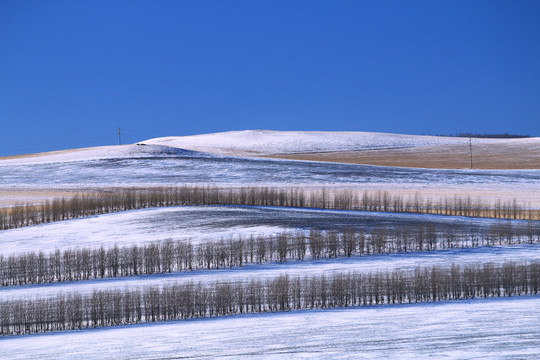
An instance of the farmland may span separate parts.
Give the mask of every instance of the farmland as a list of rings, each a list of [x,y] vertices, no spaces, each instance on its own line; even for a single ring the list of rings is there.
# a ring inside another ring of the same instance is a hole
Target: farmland
[[[4,309],[28,309],[68,300],[64,320],[53,317],[38,323],[31,318],[23,325],[3,311],[1,347],[15,358],[56,358],[60,351],[65,357],[110,358],[209,358],[226,355],[240,358],[301,357],[422,357],[433,355],[455,358],[500,356],[534,358],[538,348],[538,265],[540,261],[540,171],[534,168],[488,170],[411,168],[267,158],[279,154],[355,151],[362,149],[418,149],[459,145],[462,139],[358,133],[295,133],[250,132],[217,134],[199,137],[155,139],[132,145],[84,149],[0,160],[4,231],[0,231],[0,250],[3,285],[0,289],[0,301]],[[102,321],[90,316],[96,299],[103,294],[103,314],[138,297],[185,299],[179,289],[192,286],[196,289],[189,301],[203,309],[196,313],[149,313],[164,300],[144,300],[139,318],[129,309]],[[252,283],[259,290],[257,311],[243,299]],[[100,342],[99,353],[84,344]],[[482,144],[497,147],[497,140],[481,140]],[[75,321],[76,308],[87,314]],[[342,284],[339,291],[324,282]],[[26,349],[15,356],[15,348]],[[307,288],[313,289],[312,303]]]

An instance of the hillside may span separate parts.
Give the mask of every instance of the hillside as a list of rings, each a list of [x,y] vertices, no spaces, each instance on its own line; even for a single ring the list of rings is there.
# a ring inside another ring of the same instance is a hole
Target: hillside
[[[451,137],[408,135],[370,132],[322,131],[283,131],[261,130],[245,130],[187,136],[178,136],[157,138],[144,141],[141,143],[160,145],[227,155],[266,155],[325,152],[354,151],[380,149],[411,148],[418,147],[468,143],[468,139]],[[490,143],[497,142],[492,139],[481,139],[481,143]]]
[[[144,141],[145,144],[154,144],[224,155],[247,156],[261,156],[288,159],[337,162],[389,166],[427,168],[470,168],[470,146],[468,138],[433,136],[426,136],[365,132],[280,131],[260,130],[247,130],[189,136],[156,138]],[[540,138],[508,139],[498,139],[476,138],[472,140],[473,160],[473,167],[477,169],[540,169]]]
[[[130,145],[95,147],[0,158],[0,206],[8,206],[20,203],[42,203],[55,197],[70,196],[81,189],[89,191],[112,187],[134,187],[187,185],[266,186],[300,186],[306,189],[320,186],[351,189],[356,192],[385,190],[393,194],[411,196],[420,191],[424,196],[436,199],[444,196],[467,195],[492,201],[497,199],[516,200],[521,203],[534,205],[540,202],[538,169],[540,165],[540,138],[516,139],[473,139],[474,170],[469,170],[470,164],[468,139],[459,138],[355,132],[284,132],[260,130],[251,130],[181,137],[157,138]],[[480,169],[482,152],[491,156],[487,169],[498,168],[496,171]],[[386,166],[366,166],[361,163]]]
[[[470,149],[469,138],[393,134],[387,133],[360,132],[301,131],[245,130],[187,136],[177,136],[163,137],[146,140],[130,145],[93,147],[5,157],[0,157],[0,165],[15,164],[36,164],[118,158],[132,158],[144,156],[213,156],[257,157],[330,162],[416,168],[465,169],[470,168]],[[472,140],[473,169],[540,169],[540,138],[504,139],[476,138]]]
[[[536,170],[539,139],[473,139],[473,151],[490,153],[497,164],[513,164],[504,170],[468,169],[468,139],[352,132],[279,132],[262,130],[152,139],[134,144],[69,150],[0,159],[0,331],[3,350],[13,358],[35,359],[78,358],[214,358],[225,355],[235,358],[348,358],[352,356],[418,358],[439,355],[450,358],[501,356],[534,359],[540,345],[536,335],[540,282],[540,170]],[[430,154],[438,154],[440,161],[427,167]],[[464,163],[450,163],[459,153]],[[358,164],[383,161],[385,166]]]

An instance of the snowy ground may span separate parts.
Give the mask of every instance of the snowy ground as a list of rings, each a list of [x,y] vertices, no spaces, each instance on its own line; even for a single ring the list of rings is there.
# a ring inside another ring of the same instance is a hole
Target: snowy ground
[[[402,305],[322,311],[304,311],[176,322],[15,337],[0,338],[0,357],[13,359],[82,358],[88,359],[177,358],[372,358],[536,358],[540,348],[540,296],[414,305]],[[351,132],[346,133],[246,131],[195,136],[152,139],[141,145],[114,146],[74,150],[0,160],[0,196],[8,188],[23,192],[33,189],[64,191],[118,187],[175,185],[274,186],[313,188],[323,186],[352,189],[386,190],[405,189],[409,194],[431,192],[436,198],[479,191],[504,195],[503,200],[530,198],[533,205],[540,204],[540,170],[430,170],[236,157],[263,154],[396,148],[417,148],[447,144],[461,144],[469,139]],[[233,236],[268,235],[288,230],[337,229],[347,226],[357,226],[368,230],[382,226],[389,229],[424,221],[433,222],[436,228],[455,226],[457,232],[468,233],[471,227],[484,231],[495,220],[430,216],[294,209],[222,206],[218,207],[178,207],[130,211],[0,232],[0,255],[6,255],[32,251],[133,244],[166,239],[190,239],[194,243]],[[174,282],[261,279],[283,274],[300,275],[355,271],[362,272],[397,269],[408,270],[418,266],[514,261],[540,261],[540,245],[514,245],[333,259],[329,260],[262,264],[239,268],[28,286],[0,288],[0,299],[30,298],[79,291],[83,293],[105,288],[121,289]],[[519,141],[476,139],[482,143]],[[523,226],[524,222],[514,221],[515,227]],[[536,143],[539,138],[521,140]]]
[[[75,291],[82,294],[91,294],[93,290],[102,289],[114,290],[119,289],[129,289],[178,283],[194,282],[211,283],[217,281],[248,282],[252,279],[259,280],[273,278],[280,275],[289,275],[293,277],[302,277],[306,275],[327,275],[337,272],[352,272],[365,273],[400,269],[406,271],[414,271],[415,267],[448,266],[452,263],[463,265],[489,263],[498,264],[508,261],[523,262],[540,261],[540,245],[514,245],[512,246],[483,247],[467,249],[443,250],[382,255],[354,256],[350,258],[343,258],[324,260],[288,261],[284,263],[265,263],[261,265],[253,264],[247,266],[214,270],[201,270],[184,272],[82,281],[5,287],[0,287],[0,300],[55,296],[60,293],[69,293]]]
[[[425,188],[456,187],[474,189],[501,190],[506,189],[515,193],[521,191],[533,191],[540,192],[540,170],[452,170],[382,167],[363,165],[246,158],[215,156],[191,152],[134,152],[126,157],[124,149],[133,148],[144,148],[144,146],[129,145],[125,148],[119,147],[111,147],[100,157],[92,158],[80,157],[76,160],[57,159],[53,162],[26,163],[27,159],[0,161],[0,188],[84,188],[95,187],[203,184],[242,186],[333,186],[365,188],[381,186],[394,186],[415,188],[420,191]]]
[[[152,324],[5,338],[0,339],[1,355],[11,359],[207,359],[220,358],[247,359],[372,359],[391,358],[408,359],[431,358],[460,359],[537,359],[540,346],[540,297],[535,296],[414,305],[399,305],[317,311],[300,311]]]
[[[215,155],[206,154],[188,150],[158,145],[151,145],[130,144],[122,145],[104,146],[56,151],[43,153],[14,156],[0,158],[0,166],[7,165],[20,165],[43,164],[83,161],[117,158],[133,158],[149,156],[153,157],[162,156],[160,157],[175,156],[188,156],[207,157]]]
[[[0,254],[5,256],[33,251],[51,252],[55,249],[111,247],[115,244],[122,246],[169,239],[190,241],[194,244],[239,236],[246,238],[252,235],[273,235],[286,231],[307,231],[311,229],[340,230],[346,227],[362,228],[367,232],[377,228],[391,229],[404,226],[414,226],[421,222],[430,222],[437,231],[453,229],[457,236],[469,237],[473,228],[475,233],[485,232],[499,220],[429,215],[379,213],[331,210],[267,207],[231,206],[185,206],[179,207],[142,209],[2,231],[0,235]],[[302,276],[306,274],[324,274],[353,271],[363,272],[399,269],[410,270],[418,266],[445,265],[454,262],[458,264],[513,261],[540,261],[540,245],[515,245],[514,246],[488,247],[381,255],[376,255],[328,260],[279,263],[246,266],[241,268],[190,272],[75,282],[0,288],[0,299],[23,298],[35,296],[53,296],[59,292],[75,292],[88,293],[95,289],[112,289],[192,281],[212,282],[218,280],[243,281],[273,277],[279,274]],[[525,221],[516,220],[512,221],[515,229],[526,226]]]
[[[95,248],[100,246],[111,247],[115,244],[122,246],[169,239],[178,240],[190,240],[193,244],[239,236],[247,238],[251,235],[273,235],[286,231],[306,231],[310,229],[329,230],[341,230],[346,227],[360,228],[368,232],[374,229],[385,228],[390,231],[395,227],[414,226],[421,222],[433,224],[436,231],[454,229],[456,236],[468,236],[472,228],[476,233],[488,231],[490,225],[496,224],[499,220],[444,216],[310,209],[267,207],[229,206],[186,206],[178,207],[143,209],[123,212],[2,231],[0,233],[0,252],[3,256],[34,251],[48,252],[58,249],[90,247]],[[515,229],[527,227],[526,221],[511,221]]]
[[[469,138],[408,135],[384,133],[362,132],[301,131],[246,130],[188,136],[179,136],[156,138],[141,142],[147,144],[160,145],[219,154],[232,155],[259,155],[301,153],[362,150],[373,149],[406,148],[453,144],[468,144]],[[520,141],[523,139],[475,139],[475,143],[495,143]]]
[[[0,160],[0,204],[5,207],[19,203],[36,203],[80,189],[99,189],[117,187],[171,186],[190,185],[301,187],[305,189],[325,187],[341,189],[346,188],[359,192],[385,190],[397,195],[413,195],[418,192],[435,199],[456,195],[478,197],[488,201],[502,200],[511,201],[515,198],[522,204],[540,208],[540,170],[456,170],[386,167],[363,165],[226,156],[182,149],[174,146],[181,146],[184,141],[217,147],[222,146],[214,141],[221,139],[226,146],[240,145],[247,152],[257,150],[257,146],[277,152],[286,153],[301,149],[308,152],[317,150],[316,143],[328,149],[342,147],[350,150],[359,147],[409,147],[422,148],[428,145],[462,142],[462,138],[453,138],[364,133],[321,133],[248,131],[203,135],[184,138],[162,138],[149,141],[163,144],[111,146],[44,153],[37,156],[14,157]],[[478,139],[474,141],[523,141],[540,142],[540,138],[506,140]]]

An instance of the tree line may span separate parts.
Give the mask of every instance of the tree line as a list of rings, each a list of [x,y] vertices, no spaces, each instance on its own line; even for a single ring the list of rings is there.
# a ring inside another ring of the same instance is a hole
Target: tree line
[[[502,264],[462,265],[453,264],[448,267],[425,267],[406,272],[399,270],[363,274],[355,273],[337,273],[327,276],[290,277],[286,275],[264,280],[252,279],[246,282],[217,281],[211,284],[193,283],[146,287],[134,290],[96,290],[91,294],[60,294],[52,298],[39,298],[27,300],[5,300],[0,302],[0,335],[17,335],[43,332],[140,323],[233,315],[239,314],[311,309],[443,301],[481,297],[493,297],[538,294],[540,287],[540,262],[522,263],[507,262]]]
[[[78,194],[70,198],[59,198],[39,205],[29,204],[0,209],[0,230],[22,227],[101,214],[144,208],[187,205],[233,205],[266,206],[354,210],[377,212],[417,213],[457,216],[513,219],[540,220],[540,210],[530,208],[514,200],[504,202],[500,200],[490,203],[468,197],[446,197],[435,200],[423,197],[418,193],[413,196],[392,195],[387,192],[376,192],[364,191],[361,195],[351,190],[330,190],[323,188],[317,191],[306,192],[298,188],[275,188],[263,187],[231,188],[183,186],[145,189],[119,189],[92,193]]]
[[[514,134],[505,133],[497,134],[489,134],[485,133],[485,134],[463,133],[459,133],[456,135],[436,135],[439,136],[448,136],[472,138],[486,138],[505,139],[524,138],[528,138],[532,137],[530,135]]]
[[[540,223],[529,221],[528,226],[521,228],[514,227],[511,221],[500,221],[491,225],[487,231],[481,233],[471,226],[470,231],[460,232],[450,227],[436,228],[434,224],[429,222],[421,222],[414,226],[410,225],[389,230],[380,228],[367,232],[362,229],[348,227],[338,231],[325,231],[312,229],[308,232],[284,232],[274,236],[251,236],[247,238],[238,237],[204,242],[194,245],[189,241],[178,240],[174,241],[170,239],[141,245],[102,247],[59,250],[50,253],[36,252],[7,256],[0,255],[0,286],[9,286],[132,276],[187,271],[198,269],[215,269],[265,263],[274,261],[283,262],[291,260],[302,261],[306,258],[314,260],[331,258],[432,250],[484,246],[507,245],[525,243],[536,244],[540,243]]]

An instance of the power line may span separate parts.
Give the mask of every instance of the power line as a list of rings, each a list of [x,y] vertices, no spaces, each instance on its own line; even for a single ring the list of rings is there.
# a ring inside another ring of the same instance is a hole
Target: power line
[[[472,146],[472,137],[469,137],[469,143],[470,147],[469,145],[470,155],[470,169],[473,169],[473,163]]]

